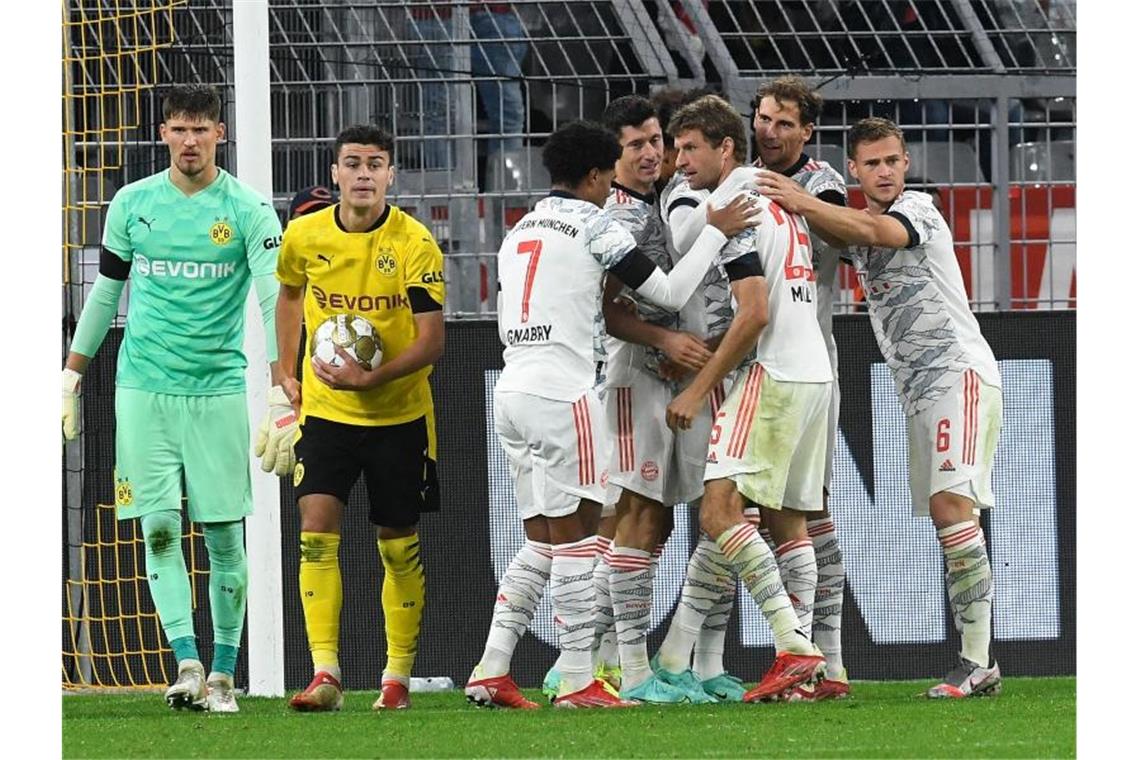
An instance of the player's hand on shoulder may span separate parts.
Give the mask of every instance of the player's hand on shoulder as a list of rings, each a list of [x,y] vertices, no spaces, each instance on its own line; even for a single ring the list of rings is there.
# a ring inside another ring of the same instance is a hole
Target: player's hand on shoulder
[[[791,213],[802,213],[805,203],[813,197],[801,185],[792,179],[780,173],[769,170],[761,170],[759,174],[759,183],[761,193],[772,200]]]
[[[311,359],[315,376],[319,380],[335,390],[365,390],[381,385],[383,363],[372,370],[366,370],[342,347],[336,345],[335,350],[342,363],[338,366],[324,361],[315,356]]]
[[[681,331],[670,331],[664,340],[661,349],[672,362],[687,370],[698,371],[705,365],[712,355],[701,339],[689,333]]]
[[[78,435],[79,416],[78,403],[81,374],[71,369],[64,369],[62,379],[63,408],[62,413],[62,430],[64,441],[74,440]]]
[[[717,228],[727,237],[732,237],[758,224],[760,220],[755,216],[758,209],[756,200],[745,193],[741,193],[726,205],[718,209],[710,203],[707,208],[707,220],[709,224]]]
[[[298,413],[283,383],[271,388],[268,395],[268,411],[259,429],[254,448],[255,455],[261,458],[261,466],[264,472],[272,472],[278,476],[288,476],[292,474],[296,463],[293,446],[298,425]],[[289,378],[297,387],[296,401],[299,406],[299,385],[296,380]]]

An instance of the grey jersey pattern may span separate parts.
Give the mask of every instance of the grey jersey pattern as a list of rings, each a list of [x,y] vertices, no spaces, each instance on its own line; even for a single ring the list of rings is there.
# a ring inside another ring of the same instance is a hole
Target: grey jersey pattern
[[[914,415],[932,406],[953,386],[961,372],[980,363],[984,380],[995,383],[996,363],[969,310],[949,228],[927,194],[905,190],[886,212],[906,218],[917,233],[919,243],[910,249],[852,246],[849,250],[866,295],[872,326],[881,351],[890,368],[907,415]]]
[[[668,246],[664,223],[659,209],[657,196],[644,196],[619,185],[615,182],[607,199],[605,211],[632,235],[640,251],[665,273],[670,272],[674,262]],[[678,329],[678,315],[646,300],[624,285],[621,293],[636,304],[640,318],[647,322],[672,329]]]
[[[833,320],[834,287],[838,266],[840,250],[831,246],[808,227],[813,249],[812,264],[816,276],[817,296],[817,318],[826,343],[833,372],[838,378],[838,359],[832,324]],[[810,159],[790,177],[816,198],[825,191],[839,192],[847,200],[847,189],[842,175],[826,162]]]
[[[718,255],[690,302],[700,308],[691,308],[688,303],[681,313],[682,329],[707,337],[719,335],[726,332],[734,314],[730,285],[723,263]],[[661,213],[667,228],[669,210],[678,199],[690,205],[698,204],[710,195],[707,190],[693,190],[689,185],[682,171],[676,171],[661,193]],[[669,244],[675,255],[680,256],[685,252],[677,252],[670,235]]]

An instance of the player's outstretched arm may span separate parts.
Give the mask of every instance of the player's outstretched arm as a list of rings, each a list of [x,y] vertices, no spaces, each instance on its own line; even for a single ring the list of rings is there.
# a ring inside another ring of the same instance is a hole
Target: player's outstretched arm
[[[78,437],[79,419],[78,404],[81,380],[91,359],[100,347],[117,312],[119,300],[130,270],[130,262],[104,248],[100,257],[100,271],[85,303],[78,322],[63,372],[62,383],[62,430],[64,439],[70,441]]]
[[[608,334],[621,340],[655,348],[661,351],[673,362],[681,367],[693,371],[699,370],[711,355],[703,341],[689,333],[671,329],[642,320],[638,315],[635,306],[624,299],[618,299],[622,282],[615,277],[606,277],[603,299],[603,314]]]
[[[268,395],[268,410],[259,428],[253,454],[261,458],[261,469],[281,477],[291,475],[296,464],[293,445],[296,434],[300,404],[300,384],[292,374],[292,368],[296,366],[296,354],[303,311],[304,287],[281,284],[278,294],[274,320],[277,345],[277,361],[271,364],[274,384]]]
[[[896,249],[906,247],[910,242],[910,235],[903,223],[889,215],[875,214],[831,204],[811,195],[796,182],[780,174],[764,169],[760,174],[760,184],[763,193],[788,211],[804,216],[811,228],[824,236],[844,245],[864,245]]]

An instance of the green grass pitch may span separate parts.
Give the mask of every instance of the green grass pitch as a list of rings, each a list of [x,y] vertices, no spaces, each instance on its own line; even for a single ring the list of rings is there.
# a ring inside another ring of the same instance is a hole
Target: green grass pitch
[[[1074,678],[1007,678],[1001,697],[935,702],[917,697],[927,682],[856,682],[847,700],[817,704],[789,704],[640,707],[623,710],[556,710],[544,705],[540,711],[479,710],[466,703],[461,691],[413,695],[413,708],[402,713],[378,714],[370,711],[376,692],[347,693],[343,712],[332,714],[296,714],[288,710],[284,699],[241,698],[239,715],[171,712],[158,694],[119,696],[76,695],[63,697],[63,757],[336,757],[798,757],[1075,757],[1076,748],[1076,691]],[[540,701],[538,690],[527,690],[528,696]]]

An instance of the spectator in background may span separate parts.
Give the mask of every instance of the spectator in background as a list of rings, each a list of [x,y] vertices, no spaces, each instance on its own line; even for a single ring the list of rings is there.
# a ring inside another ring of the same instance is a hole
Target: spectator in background
[[[412,30],[408,35],[409,41],[426,43],[421,45],[409,45],[407,77],[414,83],[409,86],[418,91],[420,105],[418,126],[422,136],[419,168],[426,170],[452,169],[451,141],[445,137],[451,133],[452,116],[446,84],[437,81],[454,75],[453,40],[451,29],[452,7],[438,3],[433,5],[416,6],[409,9]],[[416,153],[412,152],[410,164],[414,166]]]
[[[289,204],[287,223],[300,216],[320,210],[334,203],[334,199],[330,189],[323,186],[311,186],[298,191]]]
[[[525,125],[525,113],[521,80],[522,64],[528,48],[524,26],[510,3],[477,2],[471,9],[469,17],[473,42],[471,49],[471,71],[475,81],[477,95],[487,119],[486,133],[505,136],[487,141],[487,154],[523,148],[522,132]]]

